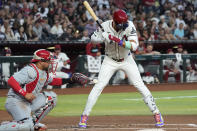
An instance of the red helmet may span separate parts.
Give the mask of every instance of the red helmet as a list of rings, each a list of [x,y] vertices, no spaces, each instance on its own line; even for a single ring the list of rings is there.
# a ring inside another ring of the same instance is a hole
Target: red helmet
[[[48,51],[44,49],[40,49],[34,52],[33,60],[32,58],[31,62],[35,62],[43,60],[46,61],[50,61],[51,59],[51,53]]]
[[[113,15],[113,19],[115,23],[116,22],[118,24],[120,24],[127,23],[128,17],[125,11],[124,11],[120,9],[116,11],[115,11]]]

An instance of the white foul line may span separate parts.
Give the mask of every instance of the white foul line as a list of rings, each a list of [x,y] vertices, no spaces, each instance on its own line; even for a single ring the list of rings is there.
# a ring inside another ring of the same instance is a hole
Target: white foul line
[[[166,97],[154,98],[155,99],[177,99],[190,98],[197,98],[197,96],[178,96],[174,97]],[[125,100],[138,101],[142,100],[142,98],[136,98],[132,99],[122,99]]]
[[[186,124],[189,126],[193,127],[197,127],[197,124]]]

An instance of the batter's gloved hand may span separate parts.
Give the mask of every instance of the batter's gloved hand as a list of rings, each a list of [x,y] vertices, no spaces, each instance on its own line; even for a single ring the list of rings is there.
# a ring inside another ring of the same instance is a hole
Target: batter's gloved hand
[[[111,35],[109,35],[109,38],[110,40],[115,42],[118,43],[119,46],[123,46],[123,41],[116,37]]]
[[[90,81],[89,77],[86,76],[80,73],[73,73],[72,78],[71,76],[71,81],[74,82],[78,83],[82,85],[86,84]]]
[[[105,42],[106,41],[108,43],[112,42],[111,41],[109,38],[109,36],[110,34],[106,32],[102,32],[102,36]]]

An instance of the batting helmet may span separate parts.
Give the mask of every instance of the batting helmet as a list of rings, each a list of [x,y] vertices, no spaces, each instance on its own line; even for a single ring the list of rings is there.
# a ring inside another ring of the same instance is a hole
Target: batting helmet
[[[128,26],[128,17],[125,11],[124,11],[120,9],[116,11],[115,11],[113,15],[113,21],[115,22],[116,28],[117,30],[121,30],[121,29],[125,30]]]
[[[128,17],[125,11],[124,11],[120,9],[116,11],[115,11],[113,15],[113,19],[115,23],[116,22],[118,24],[120,24],[127,23],[128,19]]]
[[[33,56],[33,60],[32,58],[31,62],[44,61],[50,61],[51,59],[51,53],[48,51],[44,49],[40,49],[36,51],[35,51]]]

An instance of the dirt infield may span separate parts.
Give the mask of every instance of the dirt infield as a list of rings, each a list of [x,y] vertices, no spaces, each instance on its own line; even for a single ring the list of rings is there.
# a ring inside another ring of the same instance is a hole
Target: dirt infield
[[[164,117],[166,125],[162,128],[155,128],[154,125],[154,121],[152,116],[90,116],[88,122],[88,128],[86,129],[81,129],[77,128],[77,125],[79,121],[79,116],[77,117],[55,117],[47,116],[43,121],[48,127],[50,131],[60,131],[58,130],[75,131],[81,130],[86,131],[123,131],[121,130],[128,131],[182,131],[197,131],[197,115],[185,115],[181,116],[181,115],[176,116],[172,115],[168,115]],[[156,91],[179,90],[197,90],[197,83],[189,83],[187,84],[168,84],[148,85],[148,86],[151,91]],[[54,89],[52,90],[58,94],[88,94],[90,91],[92,87],[86,87],[82,88],[77,87],[79,88],[59,89]],[[129,92],[133,92],[137,90],[133,87],[126,85],[124,86],[109,86],[104,89],[103,93],[108,93]],[[0,122],[6,120],[11,120],[11,118],[6,111],[0,111]],[[0,91],[0,96],[6,96],[8,90],[3,89],[1,90]]]

